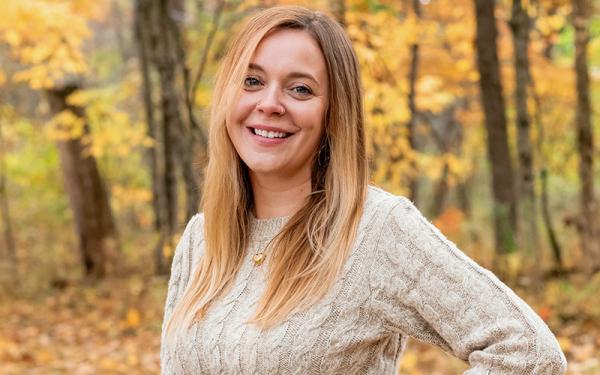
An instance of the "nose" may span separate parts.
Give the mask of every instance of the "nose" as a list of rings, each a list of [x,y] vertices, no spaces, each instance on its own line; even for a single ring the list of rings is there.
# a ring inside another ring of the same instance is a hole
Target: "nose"
[[[257,103],[256,108],[258,111],[263,113],[268,116],[282,116],[285,112],[285,108],[280,99],[279,95],[279,91],[275,84],[273,86],[265,88],[262,96]]]

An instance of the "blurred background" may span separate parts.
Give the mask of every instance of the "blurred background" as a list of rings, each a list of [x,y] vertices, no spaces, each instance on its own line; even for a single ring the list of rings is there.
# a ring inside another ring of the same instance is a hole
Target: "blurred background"
[[[230,37],[247,15],[269,5],[291,3],[328,11],[342,24],[353,42],[362,67],[368,148],[373,184],[410,198],[435,225],[467,254],[497,274],[535,309],[557,336],[569,362],[569,374],[600,374],[600,153],[600,4],[595,0],[337,0],[308,1],[163,0],[3,0],[0,21],[0,373],[131,374],[158,373],[161,320],[171,257],[184,225],[199,206],[207,141],[207,113],[214,75]],[[398,371],[404,374],[461,374],[468,366],[439,350],[412,341]]]

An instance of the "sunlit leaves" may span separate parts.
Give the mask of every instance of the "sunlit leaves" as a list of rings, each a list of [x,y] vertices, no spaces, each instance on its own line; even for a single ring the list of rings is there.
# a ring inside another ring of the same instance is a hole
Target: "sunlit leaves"
[[[111,186],[111,194],[113,201],[113,209],[117,212],[121,212],[127,209],[131,209],[133,207],[139,207],[150,206],[152,199],[152,194],[151,190],[144,186],[139,186],[136,184],[127,184],[113,183]],[[145,221],[146,217],[140,217],[139,222],[140,226],[148,226],[149,223]]]
[[[444,90],[444,81],[439,77],[431,75],[427,75],[418,80],[417,90],[419,93],[417,105],[420,110],[438,113],[442,111],[453,103],[456,99],[452,93]]]
[[[47,134],[52,139],[60,141],[66,141],[70,139],[77,139],[82,137],[84,133],[85,119],[78,116],[69,110],[64,110],[54,116],[54,117],[47,125]]]
[[[3,10],[0,14],[0,42],[5,43],[9,46],[12,57],[25,67],[14,75],[14,80],[26,82],[34,89],[48,88],[70,76],[84,73],[87,67],[82,49],[84,40],[91,35],[85,15],[77,12],[87,7],[81,7],[82,2],[71,1],[31,0],[26,1],[14,0],[4,0],[3,5]],[[86,2],[90,4],[95,2]]]
[[[37,371],[76,374],[100,373],[123,374],[146,374],[156,372],[159,367],[160,339],[160,324],[165,290],[162,279],[152,283],[134,276],[91,287],[68,287],[27,301],[3,298],[0,302],[0,317],[3,323],[0,327],[0,358],[3,374],[19,374]],[[149,287],[158,292],[148,293]]]
[[[557,13],[559,14],[553,14],[548,16],[542,17],[537,18],[535,25],[537,29],[542,35],[547,36],[558,33],[565,25],[567,21],[566,18],[566,14]]]
[[[83,143],[88,146],[87,153],[98,158],[108,154],[119,157],[127,156],[135,150],[153,146],[153,141],[147,136],[145,124],[138,122],[132,122],[131,115],[123,109],[119,109],[119,102],[125,100],[128,95],[127,91],[122,90],[122,86],[110,86],[99,89],[80,90],[68,97],[67,103],[74,106],[85,108],[85,117],[78,116],[69,110],[65,110],[56,115],[48,125],[48,135],[54,139],[61,140],[80,138],[84,135],[83,126],[88,123],[91,130],[91,135],[87,135],[82,138]]]
[[[365,90],[365,106],[368,146],[374,181],[379,184],[397,193],[406,194],[406,178],[418,176],[434,179],[440,178],[442,169],[447,163],[448,157],[444,151],[441,155],[432,150],[426,152],[413,150],[408,141],[408,124],[411,118],[408,99],[410,74],[413,44],[419,44],[419,59],[415,93],[417,111],[436,116],[463,99],[477,94],[476,87],[478,76],[474,63],[473,40],[473,23],[471,17],[471,3],[441,1],[423,6],[421,17],[417,17],[412,8],[391,3],[378,7],[376,11],[366,12],[364,8],[373,8],[357,2],[346,16],[348,32],[354,43],[362,68],[362,77]],[[452,186],[459,179],[465,178],[470,170],[468,160],[460,161],[459,155],[454,155],[450,162],[452,168],[449,174]],[[426,123],[417,127],[421,132],[428,127]],[[419,136],[427,138],[425,133]]]

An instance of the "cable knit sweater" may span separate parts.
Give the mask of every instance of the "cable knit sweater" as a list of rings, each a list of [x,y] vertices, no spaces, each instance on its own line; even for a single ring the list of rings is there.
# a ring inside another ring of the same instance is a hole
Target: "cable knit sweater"
[[[256,267],[251,256],[265,246],[285,224],[286,218],[251,220],[251,234],[246,256],[233,286],[226,295],[208,310],[207,314],[171,347],[164,338],[164,326],[183,293],[203,251],[203,214],[198,214],[190,220],[176,249],[165,307],[161,353],[161,374],[394,374],[409,336],[434,345],[471,364],[465,374],[563,374],[566,370],[566,361],[553,334],[531,308],[490,272],[477,265],[427,221],[409,200],[370,187],[354,246],[337,281],[325,297],[307,310],[291,314],[285,322],[268,330],[261,330],[246,322],[252,315],[266,283],[268,262]]]

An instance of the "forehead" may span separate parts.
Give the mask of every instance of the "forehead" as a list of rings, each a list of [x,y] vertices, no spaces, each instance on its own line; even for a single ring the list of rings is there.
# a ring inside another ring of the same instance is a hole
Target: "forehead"
[[[317,42],[311,34],[305,30],[289,29],[280,29],[268,34],[260,42],[252,58],[251,63],[258,65],[268,72],[279,73],[289,71],[296,71],[300,70],[313,75],[320,80],[326,80],[327,78],[325,59]]]

